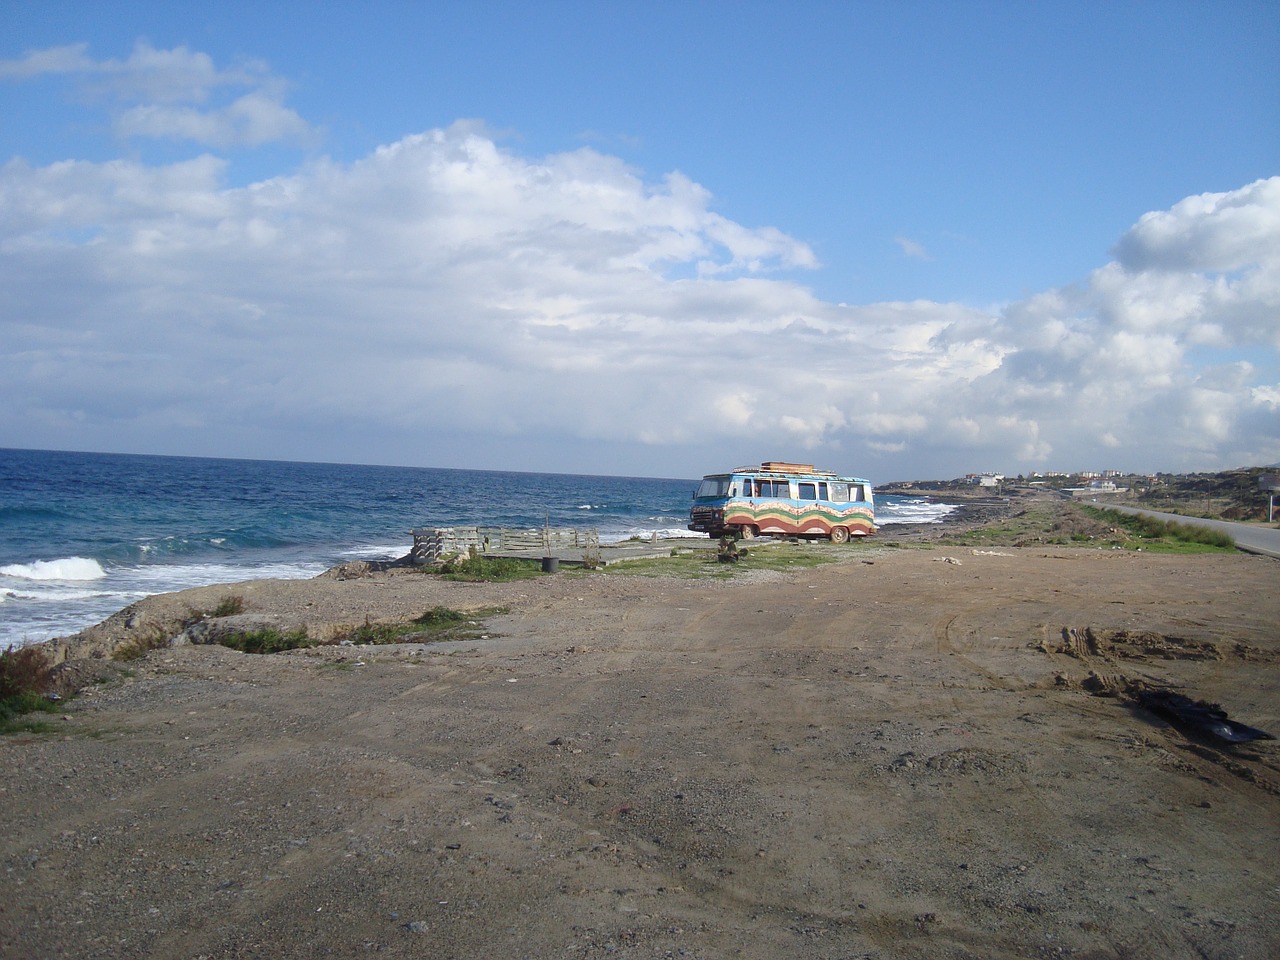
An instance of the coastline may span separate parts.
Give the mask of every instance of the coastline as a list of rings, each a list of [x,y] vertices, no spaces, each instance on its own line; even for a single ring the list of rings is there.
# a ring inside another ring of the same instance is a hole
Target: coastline
[[[1280,734],[1280,607],[1273,560],[1239,554],[1172,556],[1052,546],[976,549],[932,543],[968,520],[862,546],[837,563],[792,571],[746,569],[730,580],[565,573],[512,583],[450,583],[402,568],[337,570],[309,581],[253,581],[149,599],[111,619],[124,632],[239,593],[251,614],[318,625],[413,616],[436,605],[486,613],[478,640],[322,647],[260,657],[202,644],[158,648],[125,665],[95,656],[72,662],[103,675],[67,706],[54,734],[6,737],[0,798],[6,903],[0,914],[0,953],[42,958],[431,955],[459,957],[583,955],[902,958],[1039,956],[1270,958],[1280,943],[1273,893],[1280,887],[1280,752],[1272,741],[1219,749],[1136,707],[1130,684],[1161,684],[1222,705],[1234,719]]]
[[[342,627],[361,622],[360,612],[341,604],[331,605],[316,597],[328,593],[342,594],[343,587],[325,588],[322,584],[338,584],[382,570],[396,570],[409,565],[409,554],[393,561],[343,563],[308,579],[259,579],[210,585],[151,595],[129,604],[99,622],[73,634],[32,644],[44,650],[54,665],[85,659],[98,660],[109,659],[118,648],[156,630],[181,632],[181,621],[193,612],[213,609],[228,596],[273,594],[275,605],[289,604],[281,598],[291,592],[302,598],[293,605],[314,613],[335,606],[328,619],[291,613],[274,615],[280,629],[308,629],[312,636],[324,639]],[[965,500],[937,523],[894,523],[880,527],[871,543],[926,542],[979,526],[1009,512],[1009,499]],[[713,549],[713,540],[691,536],[658,541],[661,554],[677,549]],[[398,608],[384,615],[411,615],[408,611]],[[310,584],[291,589],[286,584]],[[931,495],[928,499],[948,503]]]

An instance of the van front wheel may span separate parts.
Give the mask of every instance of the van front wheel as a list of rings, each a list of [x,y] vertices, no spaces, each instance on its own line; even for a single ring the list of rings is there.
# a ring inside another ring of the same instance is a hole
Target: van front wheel
[[[833,543],[842,544],[848,541],[850,536],[848,528],[840,526],[836,526],[831,529],[830,534],[830,538]]]
[[[739,528],[739,534],[742,540],[750,540],[756,538],[756,528],[751,525],[744,525]]]

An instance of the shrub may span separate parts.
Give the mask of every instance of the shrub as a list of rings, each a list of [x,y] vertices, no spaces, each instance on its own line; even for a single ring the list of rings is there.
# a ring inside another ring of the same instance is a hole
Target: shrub
[[[468,618],[467,614],[450,608],[438,605],[424,612],[412,621],[416,624],[429,627],[444,627],[459,624]]]
[[[413,629],[402,624],[375,624],[367,621],[363,625],[344,632],[337,637],[341,641],[346,641],[356,644],[383,644],[396,642],[406,633]]]
[[[48,679],[50,665],[47,655],[39,647],[23,647],[3,651],[0,655],[0,701],[26,693],[43,693]]]
[[[506,608],[495,607],[464,612],[441,606],[435,606],[407,623],[367,623],[343,633],[338,639],[358,644],[386,644],[408,641],[420,643],[475,639],[485,634],[478,621],[506,612]]]
[[[140,658],[152,650],[168,646],[171,634],[159,626],[132,639],[114,650],[111,658],[116,661],[125,662]]]
[[[229,595],[221,600],[213,609],[201,615],[202,618],[218,618],[238,615],[244,612],[245,604],[243,597],[236,595]]]
[[[527,578],[539,575],[540,567],[537,562],[507,558],[487,557],[477,553],[473,553],[467,557],[446,562],[440,569],[440,574],[448,579],[473,582],[502,582]]]
[[[268,628],[262,630],[224,635],[217,640],[219,644],[245,653],[258,654],[267,654],[302,648],[306,648],[318,645],[319,641],[308,637],[306,630],[302,629],[284,632]]]
[[[17,716],[39,710],[50,711],[58,708],[44,695],[49,678],[50,664],[44,651],[35,647],[24,647],[0,652],[0,723],[7,725]]]

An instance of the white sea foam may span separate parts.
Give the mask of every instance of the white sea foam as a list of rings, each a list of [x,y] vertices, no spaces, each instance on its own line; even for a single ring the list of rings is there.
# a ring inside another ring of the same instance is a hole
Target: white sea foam
[[[65,582],[59,583],[42,583],[25,588],[19,587],[5,589],[3,594],[5,598],[15,601],[57,602],[82,600],[111,595],[112,591],[95,590],[72,586]]]
[[[696,537],[705,538],[705,534],[696,534],[683,527],[637,527],[624,530],[600,531],[600,540],[602,544],[614,544],[624,542],[633,538],[647,540],[654,536],[660,539],[692,538]]]
[[[341,551],[341,556],[378,560],[394,560],[409,554],[412,544],[407,541],[403,543],[381,545],[373,544],[362,545],[348,548]]]
[[[170,564],[138,567],[129,571],[128,586],[148,594],[160,592],[172,592],[194,587],[262,579],[307,579],[325,571],[326,565],[315,562],[279,562],[242,565],[201,563],[197,564]]]
[[[0,567],[0,576],[33,581],[89,581],[101,579],[107,576],[106,571],[96,560],[80,557],[70,557],[49,561],[38,561],[28,564],[13,564]]]
[[[940,523],[959,507],[954,504],[947,504],[921,500],[908,500],[904,499],[890,502],[878,503],[876,512],[878,525],[895,524],[921,524]]]

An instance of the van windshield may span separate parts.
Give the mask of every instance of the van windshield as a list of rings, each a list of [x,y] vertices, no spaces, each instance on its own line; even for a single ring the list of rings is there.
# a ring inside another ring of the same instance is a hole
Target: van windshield
[[[696,492],[696,498],[722,498],[728,496],[729,482],[729,477],[709,477],[702,480]]]

